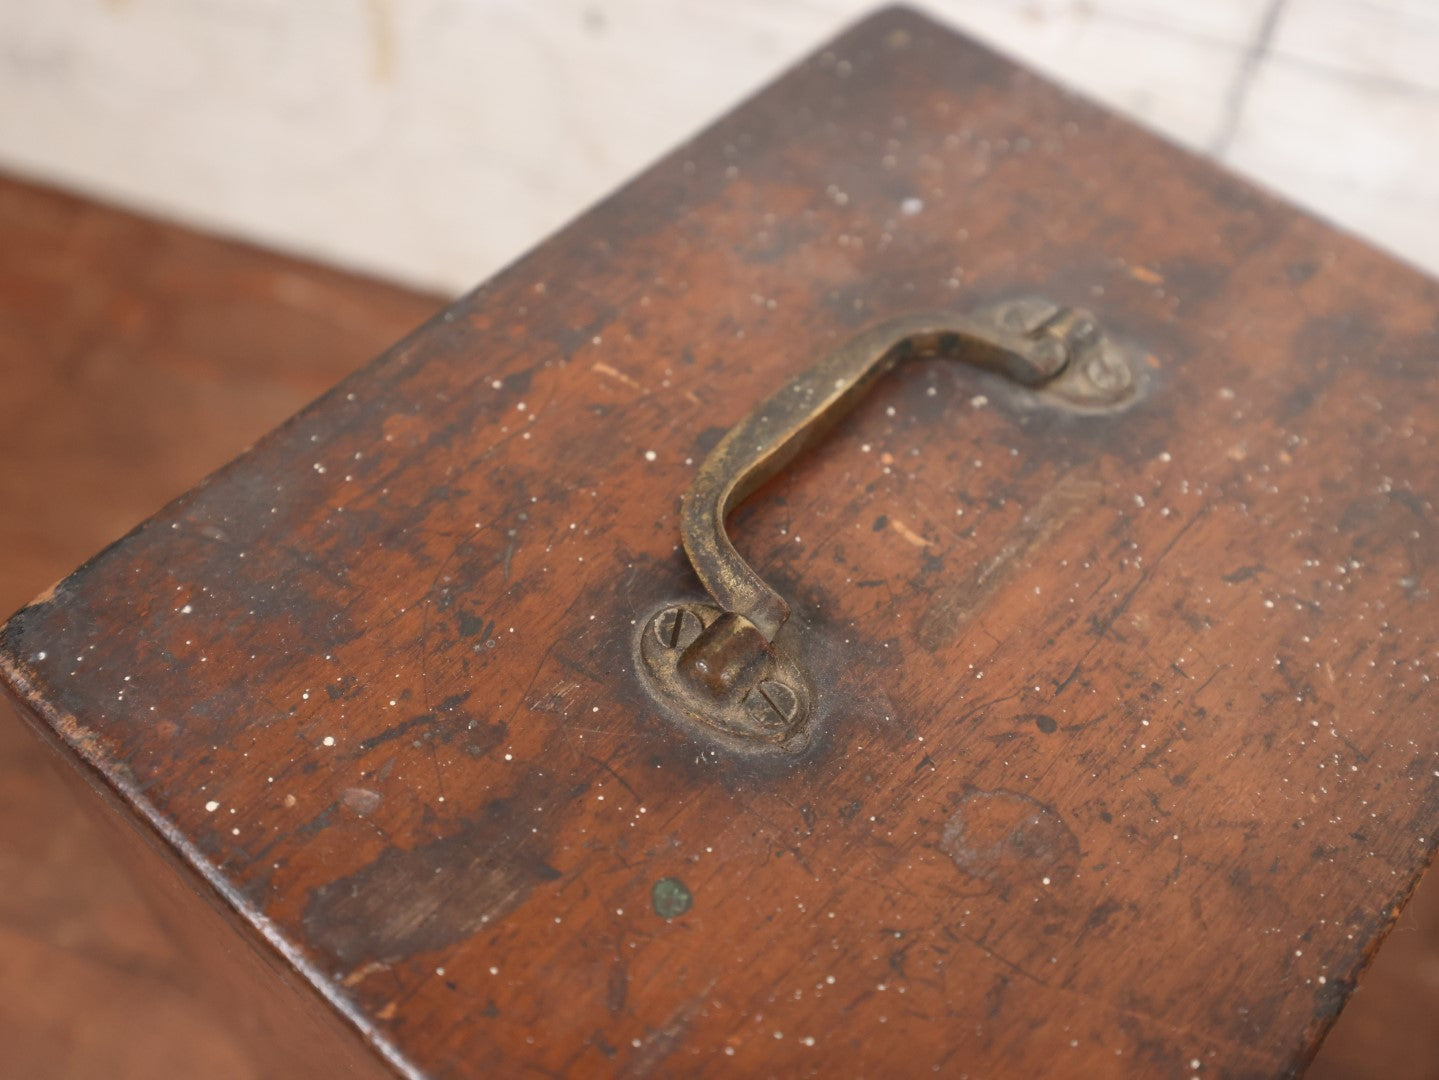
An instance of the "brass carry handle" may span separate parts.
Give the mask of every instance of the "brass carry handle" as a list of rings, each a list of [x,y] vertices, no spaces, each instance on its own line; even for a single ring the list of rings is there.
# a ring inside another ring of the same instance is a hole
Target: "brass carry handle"
[[[790,614],[789,604],[740,556],[727,535],[725,520],[734,508],[841,420],[883,375],[900,362],[915,357],[944,357],[968,362],[1080,406],[1114,405],[1133,392],[1134,378],[1122,352],[1108,342],[1089,313],[1027,297],[963,314],[943,312],[902,317],[860,334],[769,397],[725,435],[705,459],[682,505],[682,543],[697,575],[716,605],[671,605],[652,617],[640,638],[640,666],[656,698],[733,748],[796,751],[807,745],[812,692],[794,654],[778,637]]]

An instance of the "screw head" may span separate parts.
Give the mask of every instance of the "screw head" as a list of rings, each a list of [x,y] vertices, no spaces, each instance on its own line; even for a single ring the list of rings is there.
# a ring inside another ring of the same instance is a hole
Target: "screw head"
[[[1054,303],[1036,298],[1018,300],[1005,305],[999,314],[999,324],[1005,329],[1028,336],[1033,334],[1061,313],[1064,309]]]
[[[787,726],[794,720],[799,708],[798,695],[791,687],[775,680],[763,680],[750,691],[744,701],[746,711],[755,722],[766,729],[779,730]]]
[[[652,621],[651,626],[656,638],[667,649],[685,649],[696,639],[704,628],[701,620],[692,610],[683,606],[675,606],[661,611]]]
[[[1117,392],[1127,389],[1133,380],[1127,367],[1121,362],[1115,362],[1100,352],[1091,358],[1085,369],[1084,374],[1095,388],[1102,392]]]

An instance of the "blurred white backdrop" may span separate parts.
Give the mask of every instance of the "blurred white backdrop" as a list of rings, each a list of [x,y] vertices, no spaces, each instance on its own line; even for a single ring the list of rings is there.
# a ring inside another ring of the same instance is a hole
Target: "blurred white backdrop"
[[[0,168],[258,242],[450,293],[472,286],[874,5],[849,0],[0,0]],[[1306,205],[1432,271],[1439,266],[1439,0],[928,0],[915,6]]]

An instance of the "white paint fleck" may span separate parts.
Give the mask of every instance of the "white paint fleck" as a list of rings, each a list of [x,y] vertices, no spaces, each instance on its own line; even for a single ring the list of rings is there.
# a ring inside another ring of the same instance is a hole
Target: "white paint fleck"
[[[332,736],[325,736],[322,740],[322,744],[327,747],[333,747],[335,744],[335,738]]]
[[[210,800],[205,805],[206,811],[213,813],[219,808],[220,804],[218,801]]]
[[[653,450],[646,450],[644,454],[645,461],[654,462],[657,458],[657,453]]]
[[[914,216],[921,212],[924,208],[924,204],[922,200],[916,197],[908,197],[903,200],[900,205],[901,212],[907,216]]]
[[[192,605],[186,603],[180,610],[180,614],[190,614],[193,610]]]

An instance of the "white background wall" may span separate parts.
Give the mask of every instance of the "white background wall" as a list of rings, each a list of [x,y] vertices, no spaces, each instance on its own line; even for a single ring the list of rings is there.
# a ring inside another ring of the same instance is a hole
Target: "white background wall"
[[[0,167],[244,237],[446,291],[458,291],[486,276],[873,5],[856,0],[0,0]],[[924,0],[921,8],[1186,143],[1203,150],[1435,272],[1439,263],[1439,0]]]

